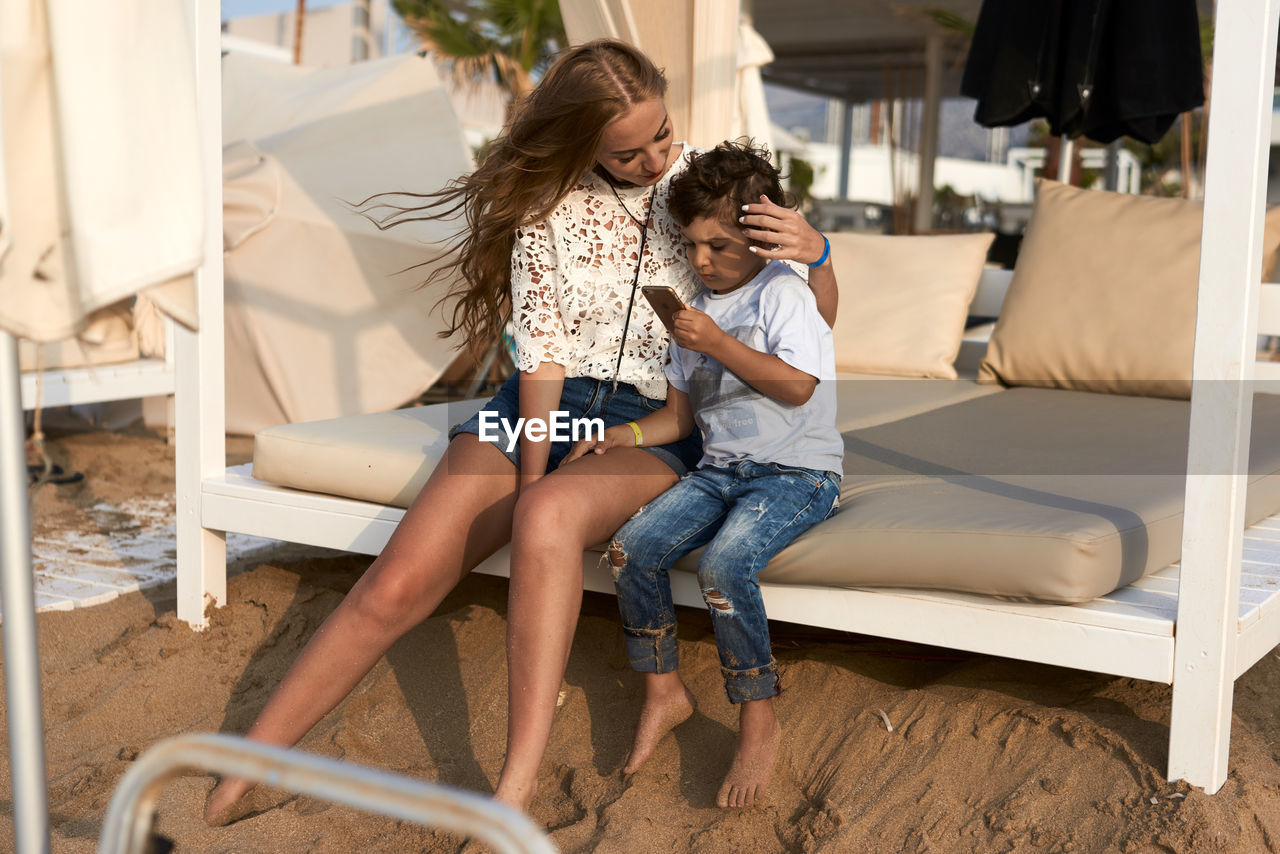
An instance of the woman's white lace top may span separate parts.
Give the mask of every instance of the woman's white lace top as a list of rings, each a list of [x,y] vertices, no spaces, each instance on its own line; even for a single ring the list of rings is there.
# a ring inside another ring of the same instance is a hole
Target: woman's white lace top
[[[686,303],[703,287],[686,261],[681,231],[669,212],[667,200],[671,178],[683,171],[695,150],[685,143],[682,154],[654,187],[617,188],[617,198],[607,182],[592,173],[576,186],[546,220],[518,229],[511,264],[513,324],[518,370],[531,371],[547,360],[565,366],[567,377],[613,378],[641,242],[641,228],[631,216],[643,222],[652,197],[653,211],[618,380],[633,384],[647,398],[666,399],[666,381],[663,371],[667,353],[668,334],[640,290],[645,285],[670,285]]]

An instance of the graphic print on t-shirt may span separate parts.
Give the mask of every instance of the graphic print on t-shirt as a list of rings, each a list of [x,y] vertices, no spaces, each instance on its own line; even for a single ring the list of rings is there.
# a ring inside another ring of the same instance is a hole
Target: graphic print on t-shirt
[[[666,372],[673,388],[688,395],[697,425],[703,430],[704,454],[699,466],[729,466],[747,460],[840,473],[844,451],[843,440],[836,430],[835,371],[831,332],[817,310],[816,301],[804,281],[782,262],[773,261],[751,281],[726,295],[701,291],[687,304],[705,314],[721,329],[759,353],[770,355],[819,381],[809,399],[803,404],[784,403],[760,392],[712,358],[681,347],[673,340]]]
[[[702,421],[704,431],[715,431],[728,438],[743,439],[760,436],[759,427],[752,401],[759,397],[759,393],[731,371],[727,371],[718,360],[701,353],[689,353],[696,358],[689,379],[689,395],[692,408]],[[724,330],[737,340],[756,350],[764,351],[764,334],[760,326],[748,325]]]

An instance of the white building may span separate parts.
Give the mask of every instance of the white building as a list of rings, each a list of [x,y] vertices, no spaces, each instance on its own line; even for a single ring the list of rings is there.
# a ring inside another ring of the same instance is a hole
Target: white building
[[[1039,148],[1011,148],[1007,153],[1005,162],[996,163],[949,157],[937,157],[935,168],[935,187],[948,186],[961,196],[977,195],[988,201],[1022,204],[1032,202],[1035,178],[1044,167],[1045,151]],[[860,144],[852,147],[848,199],[887,205],[894,204],[895,188],[912,196],[919,171],[917,154],[907,151],[891,151],[887,144]],[[839,198],[840,147],[836,144],[812,142],[798,155],[814,165],[815,177],[811,195],[820,199]],[[1122,149],[1118,153],[1119,175],[1118,188],[1123,192],[1139,192],[1140,165],[1134,155]],[[1105,149],[1090,148],[1082,151],[1083,164],[1086,169],[1102,171]]]

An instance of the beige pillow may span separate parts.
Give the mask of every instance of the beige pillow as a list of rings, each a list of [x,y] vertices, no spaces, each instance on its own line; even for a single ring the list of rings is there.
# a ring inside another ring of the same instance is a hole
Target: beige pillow
[[[1190,393],[1202,208],[1199,202],[1085,190],[1042,179],[1010,287],[979,372],[979,382],[1186,399]],[[1267,212],[1263,249],[1263,276],[1274,268],[1280,236],[1280,208]]]
[[[975,293],[993,235],[891,236],[842,233],[830,235],[832,259],[839,287],[839,306],[833,331],[837,371],[953,379],[958,377],[953,363],[960,348],[968,307]]]

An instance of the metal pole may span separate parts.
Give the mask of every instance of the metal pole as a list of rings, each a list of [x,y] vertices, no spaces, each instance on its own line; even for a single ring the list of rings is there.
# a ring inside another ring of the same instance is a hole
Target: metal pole
[[[17,339],[0,329],[0,613],[2,617],[6,703],[16,853],[21,854],[43,854],[50,851],[40,678],[31,559],[30,531]]]
[[[841,111],[840,149],[837,198],[848,200],[850,191],[852,168],[853,127],[853,104],[847,99],[841,99]]]
[[[935,198],[935,167],[938,154],[943,64],[941,35],[934,33],[927,37],[925,55],[925,79],[918,161],[918,193],[913,226],[915,233],[925,233],[933,229],[933,210]]]
[[[199,734],[178,736],[152,746],[135,761],[117,784],[104,820],[98,848],[101,854],[137,854],[146,849],[158,797],[168,781],[191,769],[238,777],[476,839],[500,854],[556,854],[557,849],[544,832],[525,815],[487,797],[299,751],[258,744],[234,736]]]
[[[1106,146],[1106,150],[1104,174],[1104,189],[1115,192],[1119,189],[1119,162],[1120,140],[1115,140]]]
[[[1070,184],[1074,157],[1074,141],[1065,135],[1061,137],[1059,157],[1058,181],[1065,184]]]

